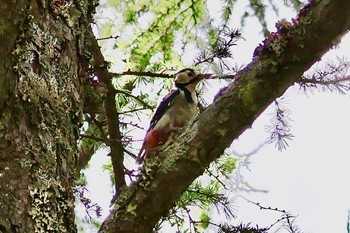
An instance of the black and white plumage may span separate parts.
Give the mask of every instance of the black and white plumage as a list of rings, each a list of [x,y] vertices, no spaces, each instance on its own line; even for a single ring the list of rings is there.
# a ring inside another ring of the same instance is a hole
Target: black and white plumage
[[[175,74],[175,85],[176,89],[171,91],[170,93],[163,98],[151,120],[149,128],[147,131],[142,147],[139,152],[137,159],[137,163],[142,163],[145,157],[149,157],[149,151],[154,148],[166,142],[171,132],[183,126],[192,118],[196,111],[197,105],[197,98],[195,90],[197,85],[201,80],[211,75],[205,74],[200,74],[199,72],[189,68],[181,70]]]

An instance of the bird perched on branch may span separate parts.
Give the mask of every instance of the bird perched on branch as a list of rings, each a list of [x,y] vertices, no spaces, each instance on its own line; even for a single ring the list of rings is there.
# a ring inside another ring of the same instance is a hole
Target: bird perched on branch
[[[138,154],[137,161],[140,165],[145,158],[149,157],[149,151],[154,148],[164,143],[168,140],[170,133],[182,127],[192,118],[196,111],[197,105],[197,96],[195,90],[198,83],[203,79],[210,76],[209,74],[200,74],[199,72],[189,68],[181,70],[175,74],[175,81],[174,81],[176,89],[171,91],[168,95],[165,96],[159,105],[150,123],[149,129],[148,129],[142,146]]]

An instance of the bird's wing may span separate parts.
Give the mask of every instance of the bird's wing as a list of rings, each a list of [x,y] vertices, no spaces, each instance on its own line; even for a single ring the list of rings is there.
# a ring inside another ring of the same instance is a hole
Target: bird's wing
[[[166,112],[169,108],[173,102],[176,97],[180,94],[180,90],[178,89],[176,90],[172,90],[169,94],[165,96],[157,108],[155,113],[151,120],[149,129],[147,130],[153,129],[156,124]]]
[[[177,90],[173,90],[163,98],[163,99],[157,108],[156,111],[151,120],[149,128],[147,131],[148,133],[151,129],[155,128],[154,127],[161,118],[164,115],[171,105],[176,97],[180,94],[180,90],[178,88]],[[147,133],[146,136],[142,146],[138,154],[137,159],[137,163],[140,164],[141,164],[145,157],[147,152],[146,145],[146,141]]]

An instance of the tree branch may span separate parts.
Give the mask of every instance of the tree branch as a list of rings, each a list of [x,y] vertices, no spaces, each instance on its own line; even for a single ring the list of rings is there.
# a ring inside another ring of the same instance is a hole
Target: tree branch
[[[333,79],[327,79],[307,78],[302,78],[298,81],[298,85],[299,83],[302,89],[303,87],[306,91],[306,88],[315,87],[321,87],[323,88],[331,91],[336,90],[341,94],[345,94],[345,91],[349,91],[350,89],[350,75],[347,75],[347,76],[335,78]]]
[[[147,109],[149,109],[153,110],[154,108],[137,96],[131,95],[133,94],[126,92],[128,91],[118,90],[113,90],[117,93],[119,93],[125,95],[134,99],[140,103],[141,104]]]
[[[173,78],[174,76],[173,74],[157,73],[155,73],[147,71],[133,71],[130,70],[119,73],[110,73],[114,76],[128,75],[141,76],[151,77],[166,78]],[[207,79],[233,79],[234,77],[234,75],[212,75],[214,76],[209,76],[205,78]]]
[[[148,71],[134,71],[128,70],[121,73],[114,73],[115,76],[126,75],[141,76],[154,77],[167,78],[171,78],[174,76],[170,74],[160,73],[155,73]]]
[[[104,59],[99,46],[96,39],[93,34],[91,28],[89,28],[89,32],[90,40],[91,44],[90,49],[95,62],[94,67],[94,73],[98,76],[99,80],[105,84],[107,89],[107,94],[104,103],[104,108],[106,116],[108,129],[110,152],[112,163],[116,190],[116,194],[119,194],[121,188],[126,185],[125,180],[125,176],[123,163],[124,159],[124,148],[122,142],[122,136],[119,128],[120,124],[119,119],[119,114],[116,107],[116,102],[115,97],[116,91],[112,83],[112,79],[114,75],[108,71],[108,63]]]
[[[186,127],[181,132],[172,143],[159,149],[146,162],[138,180],[118,197],[110,214],[100,228],[98,232],[150,232],[161,217],[165,215],[191,183],[198,177],[213,160],[222,155],[225,149],[248,128],[250,128],[254,121],[276,98],[280,96],[294,83],[326,52],[334,45],[334,38],[341,38],[350,28],[350,14],[339,14],[339,12],[350,12],[350,2],[346,0],[328,0],[318,1],[314,0],[307,4],[292,23],[279,23],[277,32],[271,34],[257,49],[252,62],[236,74],[234,81],[218,93],[213,103],[201,113],[197,119]]]
[[[111,36],[100,38],[95,39],[99,41],[100,40],[116,39],[117,39],[120,37],[118,35],[114,36]]]

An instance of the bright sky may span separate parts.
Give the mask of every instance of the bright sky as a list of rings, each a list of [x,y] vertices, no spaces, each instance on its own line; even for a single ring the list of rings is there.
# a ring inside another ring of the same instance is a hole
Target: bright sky
[[[240,171],[247,182],[255,188],[261,190],[268,190],[268,193],[251,193],[238,192],[245,197],[266,207],[277,208],[292,212],[291,214],[298,215],[296,222],[303,232],[327,233],[332,232],[346,232],[347,211],[350,207],[350,188],[348,184],[350,157],[349,159],[348,133],[350,129],[350,113],[349,96],[341,96],[333,94],[318,93],[309,97],[299,94],[294,90],[289,90],[286,96],[289,101],[288,107],[291,111],[293,139],[286,151],[280,152],[276,150],[272,144],[265,146],[255,155],[250,158],[250,170],[244,169]],[[248,152],[266,137],[264,133],[264,127],[268,124],[269,116],[265,114],[255,122],[252,129],[245,132],[233,146],[237,151]],[[267,225],[273,221],[268,211],[263,211],[243,200],[236,201],[243,206],[237,207],[238,215],[242,221],[250,221]]]
[[[255,155],[250,158],[250,170],[242,169],[241,173],[246,181],[256,189],[267,190],[269,193],[238,192],[243,196],[266,207],[283,209],[297,216],[296,223],[304,233],[336,233],[347,232],[346,226],[350,204],[350,188],[348,184],[350,159],[349,154],[350,110],[349,95],[343,96],[332,93],[315,92],[307,96],[296,87],[292,87],[286,92],[284,105],[290,110],[292,133],[295,137],[290,141],[287,150],[280,152],[271,144],[264,147]],[[86,173],[93,200],[100,204],[104,209],[104,217],[107,213],[111,194],[111,188],[108,183],[109,179],[108,175],[97,169],[107,158],[101,154],[92,158],[93,169],[89,169]],[[248,153],[268,138],[265,127],[270,124],[270,113],[273,113],[273,108],[268,108],[253,125],[252,129],[247,130],[233,145],[233,149],[241,153]],[[238,55],[234,59],[240,64],[246,64],[250,62],[254,48],[263,40],[262,35],[258,34],[260,29],[256,27],[256,20],[247,20],[247,28],[251,29],[242,31],[245,40],[240,40],[233,52]],[[267,226],[275,221],[279,216],[262,210],[242,199],[238,198],[234,203],[237,207],[238,222],[261,224],[261,227]],[[327,58],[344,57],[350,49],[350,36],[345,36],[340,47],[326,55]],[[270,30],[274,31],[273,25],[278,20],[269,12],[270,18]],[[279,14],[289,19],[296,14],[290,11],[284,11]],[[236,19],[234,27],[238,29],[240,21]],[[276,232],[286,232],[284,229]],[[235,9],[239,11],[239,6]]]

